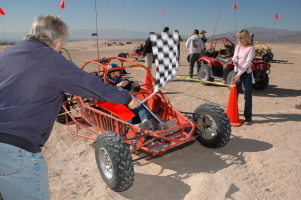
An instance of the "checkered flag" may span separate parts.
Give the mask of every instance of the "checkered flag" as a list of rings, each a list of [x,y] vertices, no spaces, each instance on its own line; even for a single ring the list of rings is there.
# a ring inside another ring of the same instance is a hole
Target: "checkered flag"
[[[164,32],[160,33],[162,34],[155,35],[157,34],[153,34],[149,37],[152,43],[152,47],[153,55],[155,59],[155,63],[157,67],[156,70],[156,83],[154,93],[158,92],[160,88],[161,88],[165,85],[177,74],[178,66],[178,50],[177,46],[179,41],[179,37],[178,33],[175,32],[171,35],[170,35]]]

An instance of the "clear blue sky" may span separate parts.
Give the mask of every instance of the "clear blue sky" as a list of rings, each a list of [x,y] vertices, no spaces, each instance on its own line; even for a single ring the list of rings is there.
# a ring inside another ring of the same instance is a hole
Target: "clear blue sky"
[[[151,31],[160,32],[163,26],[169,26],[171,31],[178,29],[181,34],[190,35],[194,29],[203,29],[207,31],[207,37],[213,34],[221,7],[223,4],[215,34],[223,33],[237,29],[256,26],[273,29],[285,29],[293,31],[301,31],[301,0],[198,0],[96,0],[96,8],[98,15],[98,28],[104,29],[115,28],[137,31],[147,32]],[[37,15],[43,14],[59,14],[65,19],[71,30],[82,29],[96,29],[95,0],[65,0],[65,10],[59,7],[61,0],[0,0],[0,6],[6,14],[2,19],[0,31],[10,32],[28,32],[33,20]],[[274,16],[277,12],[279,15],[279,19],[275,20]],[[232,9],[235,2],[237,5],[237,10]],[[165,16],[161,14],[162,10],[165,10]]]

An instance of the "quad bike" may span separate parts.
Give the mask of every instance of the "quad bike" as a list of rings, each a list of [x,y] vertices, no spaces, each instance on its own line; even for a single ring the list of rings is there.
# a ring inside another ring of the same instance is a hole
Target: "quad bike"
[[[135,119],[138,125],[126,122],[133,117],[133,113],[126,106],[78,96],[72,96],[63,103],[63,107],[67,113],[65,116],[65,124],[72,133],[82,137],[94,140],[95,155],[99,171],[103,179],[110,189],[118,192],[126,190],[133,184],[134,178],[134,168],[133,163],[141,159],[155,156],[182,144],[187,144],[197,140],[205,147],[214,148],[220,148],[226,145],[230,141],[231,128],[229,118],[222,108],[215,104],[211,103],[206,103],[199,106],[192,112],[180,112],[173,107],[167,96],[160,91],[153,95],[155,81],[150,72],[149,68],[120,57],[113,57],[97,60],[86,61],[82,67],[82,69],[92,74],[103,77],[103,81],[107,83],[107,74],[119,68],[109,68],[107,64],[114,63],[119,63],[120,71],[125,68],[131,75],[135,74],[135,79],[142,83],[138,92],[130,93],[142,101],[148,98],[143,105],[150,113],[153,126],[153,130],[147,130],[140,126],[139,119]],[[131,154],[136,154],[137,159],[133,159]],[[146,156],[140,156],[142,151]]]
[[[197,61],[201,63],[201,67],[198,75],[200,80],[213,82],[215,78],[216,79],[221,79],[230,86],[234,79],[235,75],[234,69],[234,65],[230,64],[227,60],[217,57],[212,57],[212,54],[205,53],[201,55],[200,59]],[[264,90],[268,87],[269,83],[269,77],[270,69],[271,65],[266,61],[259,59],[253,59],[251,65],[255,82],[252,86],[255,90]],[[201,82],[205,85],[209,85],[211,83],[205,82]]]
[[[274,56],[272,52],[272,49],[267,45],[263,42],[261,41],[253,41],[255,48],[255,57],[257,58],[261,58],[263,60],[269,61],[273,59]]]
[[[215,38],[212,42],[210,47],[208,51],[204,51],[201,55],[198,61],[201,66],[200,70],[198,75],[200,80],[205,81],[201,83],[205,85],[211,85],[207,82],[212,82],[216,79],[220,79],[229,85],[233,82],[235,74],[233,65],[228,63],[227,58],[233,57],[234,52],[235,48],[235,44],[228,39],[224,37],[216,39]],[[269,78],[268,74],[270,73],[270,69],[271,65],[268,63],[270,59],[264,60],[256,58],[252,61],[251,65],[255,82],[252,87],[257,90],[264,90],[268,87],[269,83]],[[217,46],[222,46],[218,51],[216,50]]]
[[[229,39],[225,37],[220,37],[222,38],[219,38],[212,40],[211,44],[209,49],[207,49],[206,54],[210,54],[210,56],[215,57],[224,58],[222,59],[228,58],[233,56],[235,48],[236,45],[229,40]],[[187,57],[187,61],[190,62],[190,53]],[[220,48],[219,49],[219,50],[216,49]]]

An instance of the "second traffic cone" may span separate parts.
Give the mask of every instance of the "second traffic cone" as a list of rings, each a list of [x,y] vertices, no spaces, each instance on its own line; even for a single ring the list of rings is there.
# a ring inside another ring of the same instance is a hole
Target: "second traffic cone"
[[[149,73],[151,72],[148,70],[146,70],[145,77],[144,85],[146,86],[143,86],[147,89],[150,89],[152,86],[152,79]]]
[[[230,92],[227,109],[226,108],[226,112],[230,120],[230,124],[233,126],[240,126],[245,121],[240,119],[239,120],[238,103],[237,92],[236,83],[234,82],[233,81],[232,86]]]

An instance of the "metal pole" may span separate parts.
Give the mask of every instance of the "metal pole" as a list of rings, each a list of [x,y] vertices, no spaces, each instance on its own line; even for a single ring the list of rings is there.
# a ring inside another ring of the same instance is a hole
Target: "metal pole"
[[[98,33],[97,20],[97,13],[96,0],[95,1],[95,6],[96,20],[96,26],[97,40],[97,46],[98,58],[99,60],[99,54],[100,54],[99,50],[98,39]]]
[[[143,105],[155,119],[162,125],[167,128],[169,127],[158,117],[144,104],[142,102],[141,105]],[[141,102],[140,99],[139,101]]]
[[[2,15],[1,16],[2,25],[4,36],[5,42],[6,48],[7,46],[6,35],[5,34],[3,22]]]

